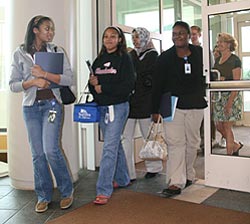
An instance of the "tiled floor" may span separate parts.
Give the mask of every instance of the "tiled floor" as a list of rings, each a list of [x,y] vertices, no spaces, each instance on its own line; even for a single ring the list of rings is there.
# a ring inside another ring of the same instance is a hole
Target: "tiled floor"
[[[240,156],[249,158],[250,156],[250,141],[249,137],[250,127],[244,126],[239,126],[237,127],[233,127],[233,131],[235,139],[235,140],[240,142],[244,145],[240,151],[240,153],[239,151]],[[213,148],[212,152],[215,154],[219,154],[224,155],[226,154],[226,149],[224,148],[219,147],[219,145],[217,145]],[[217,140],[219,140],[221,139],[221,135],[217,132]]]
[[[91,171],[81,170],[79,173],[79,180],[75,183],[74,202],[70,209],[63,211],[59,208],[59,193],[55,189],[53,201],[50,205],[48,210],[45,213],[39,214],[34,211],[34,207],[36,203],[36,197],[34,191],[15,190],[9,185],[10,181],[9,177],[0,178],[0,223],[11,224],[41,224],[47,221],[62,215],[92,201],[95,196],[95,185],[98,173],[97,171]],[[175,199],[188,201],[226,208],[250,213],[250,193],[239,192],[228,190],[205,187],[202,180],[204,171],[204,161],[202,156],[199,156],[196,162],[197,179],[196,183],[187,188],[178,196]],[[144,163],[137,164],[137,180],[130,186],[127,189],[139,192],[143,192],[160,196],[160,193],[165,186],[165,176],[164,172],[151,179],[144,179],[145,172]]]

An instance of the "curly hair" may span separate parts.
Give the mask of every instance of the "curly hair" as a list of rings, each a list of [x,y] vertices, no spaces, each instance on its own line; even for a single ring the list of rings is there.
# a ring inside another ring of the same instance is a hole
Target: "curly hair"
[[[225,42],[230,44],[230,50],[231,52],[236,50],[237,46],[238,48],[238,43],[236,39],[231,35],[227,33],[219,33],[217,36],[217,40]]]

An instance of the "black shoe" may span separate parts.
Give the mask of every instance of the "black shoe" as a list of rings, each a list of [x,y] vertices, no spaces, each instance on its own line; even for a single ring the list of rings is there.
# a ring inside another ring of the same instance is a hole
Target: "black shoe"
[[[187,179],[186,182],[185,188],[190,186],[191,184],[192,186],[192,181]]]
[[[168,188],[163,190],[162,193],[164,196],[169,197],[181,194],[181,188],[176,187],[176,189],[174,189]]]
[[[152,178],[156,176],[158,173],[155,173],[147,172],[145,176],[146,179]]]
[[[236,151],[231,154],[234,156],[239,156],[239,152],[240,150],[244,145],[240,142],[239,141],[240,146]]]

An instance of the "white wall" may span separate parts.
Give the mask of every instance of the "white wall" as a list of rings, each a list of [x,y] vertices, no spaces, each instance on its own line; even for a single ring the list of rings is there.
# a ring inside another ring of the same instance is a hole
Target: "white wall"
[[[0,109],[0,128],[6,128],[7,126],[7,113],[6,109],[7,101],[7,91],[3,90],[0,90],[0,100],[1,104]]]
[[[96,6],[95,1],[89,0],[78,0],[77,8],[77,12],[79,16],[77,23],[77,38],[78,60],[78,78],[77,82],[78,94],[78,98],[80,98],[80,94],[83,92],[88,80],[89,75],[89,71],[85,63],[85,60],[89,60],[93,63],[93,60],[96,56],[95,51],[96,47],[95,44],[95,40],[96,24],[95,15],[93,15]],[[79,123],[78,126],[78,130],[80,163],[80,168],[86,168],[91,170],[95,170],[95,156],[94,125],[90,123],[89,124]]]

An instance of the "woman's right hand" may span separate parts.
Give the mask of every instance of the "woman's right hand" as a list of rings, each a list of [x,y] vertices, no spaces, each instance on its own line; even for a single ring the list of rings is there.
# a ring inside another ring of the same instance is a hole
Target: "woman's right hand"
[[[92,86],[94,86],[98,85],[98,80],[97,76],[93,75],[90,75],[89,82]]]
[[[50,82],[42,78],[33,78],[35,79],[28,80],[23,82],[22,85],[25,90],[30,88],[31,87],[35,86],[39,88],[48,88],[50,84]]]
[[[152,121],[155,123],[157,123],[159,118],[160,114],[152,114]]]
[[[34,82],[35,86],[36,86],[40,88],[48,88],[50,84],[50,82],[42,78],[36,78],[35,80],[34,78]]]

